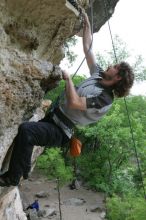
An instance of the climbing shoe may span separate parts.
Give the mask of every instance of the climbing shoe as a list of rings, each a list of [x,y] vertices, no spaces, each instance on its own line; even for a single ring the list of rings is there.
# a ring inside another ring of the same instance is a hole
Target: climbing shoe
[[[14,177],[12,178],[10,177],[8,172],[5,173],[0,176],[0,187],[6,187],[15,186],[19,185],[20,178],[16,178]]]
[[[25,172],[27,173],[23,172],[23,179],[25,179],[25,180],[29,178],[29,173]]]
[[[79,16],[81,13],[81,9],[77,3],[77,1],[75,0],[66,0],[66,7],[73,11],[76,15],[77,16]]]
[[[0,176],[0,186],[3,187],[8,187],[12,184],[10,184],[10,180],[7,174],[7,172],[5,173],[4,174]]]

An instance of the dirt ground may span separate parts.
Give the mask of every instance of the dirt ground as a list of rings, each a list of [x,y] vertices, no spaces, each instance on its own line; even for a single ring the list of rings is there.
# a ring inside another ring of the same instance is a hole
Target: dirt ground
[[[101,193],[94,192],[90,190],[88,190],[83,187],[81,187],[77,190],[71,190],[68,186],[60,187],[61,206],[62,220],[102,220],[105,218],[101,218],[101,211],[91,212],[90,210],[93,206],[98,205],[104,209],[104,205],[103,201],[105,196]],[[42,210],[49,206],[49,208],[53,208],[57,211],[57,215],[56,216],[52,216],[51,219],[58,220],[60,220],[59,208],[58,195],[57,186],[56,182],[51,182],[46,179],[48,178],[46,178],[39,173],[35,171],[34,171],[31,176],[30,180],[27,180],[23,181],[22,185],[20,188],[21,194],[22,192],[22,197],[24,200],[26,204],[30,204],[36,199],[35,194],[40,192],[43,191],[49,194],[50,195],[46,198],[39,198],[40,209]],[[84,199],[86,202],[82,205],[77,205],[79,206],[65,204],[62,202],[72,198]],[[40,218],[43,220],[48,219],[48,217],[46,218]]]

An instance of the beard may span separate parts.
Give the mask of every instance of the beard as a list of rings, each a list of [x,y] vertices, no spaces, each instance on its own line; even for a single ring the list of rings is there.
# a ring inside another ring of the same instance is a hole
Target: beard
[[[106,81],[110,81],[114,78],[111,76],[107,75],[106,70],[104,73],[103,71],[102,78],[105,79]]]

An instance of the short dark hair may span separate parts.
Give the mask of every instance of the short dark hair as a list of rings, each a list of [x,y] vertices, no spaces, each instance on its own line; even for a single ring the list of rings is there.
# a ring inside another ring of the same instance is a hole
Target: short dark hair
[[[130,91],[131,86],[132,87],[134,80],[134,74],[131,66],[126,62],[121,62],[119,65],[119,70],[118,75],[122,77],[122,79],[116,83],[113,89],[114,93],[115,96],[118,97],[124,97],[128,95]]]

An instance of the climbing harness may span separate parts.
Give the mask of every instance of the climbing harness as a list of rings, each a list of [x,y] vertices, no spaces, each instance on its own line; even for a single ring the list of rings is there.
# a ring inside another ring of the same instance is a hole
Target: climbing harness
[[[128,108],[127,102],[125,96],[124,98],[124,102],[125,106],[128,119],[129,126],[132,140],[133,144],[134,151],[137,163],[137,165],[139,172],[141,180],[142,187],[143,189],[144,197],[146,200],[146,193],[144,183],[142,172],[140,164],[140,162],[138,154],[136,145],[135,141],[134,134],[131,122],[130,115]],[[116,51],[115,47],[112,33],[110,24],[109,20],[106,22],[108,22],[108,26],[111,39],[113,51],[114,53],[116,63],[118,63],[117,54],[116,56]],[[104,6],[106,17],[108,18],[108,12],[107,7],[108,7],[105,1],[105,0],[104,1]]]

